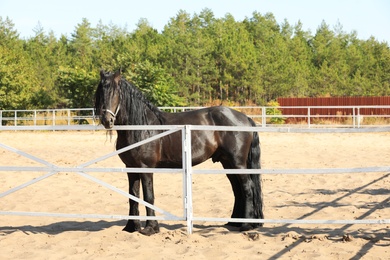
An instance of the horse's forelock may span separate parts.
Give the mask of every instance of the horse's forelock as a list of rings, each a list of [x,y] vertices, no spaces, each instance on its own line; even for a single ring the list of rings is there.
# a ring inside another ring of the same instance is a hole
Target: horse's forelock
[[[98,116],[102,113],[101,112],[103,104],[103,86],[102,81],[100,81],[96,90],[95,95],[95,115]]]
[[[108,100],[110,97],[111,93],[115,88],[112,87],[112,84],[116,84],[112,78],[113,74],[109,72],[105,72],[101,69],[100,74],[101,78],[95,93],[95,111],[96,115],[100,115],[104,106],[104,102]],[[108,91],[104,91],[104,87],[106,87],[107,86]]]

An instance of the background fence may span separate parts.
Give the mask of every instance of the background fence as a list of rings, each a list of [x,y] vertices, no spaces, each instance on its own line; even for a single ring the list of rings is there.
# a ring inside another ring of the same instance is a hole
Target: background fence
[[[360,119],[364,118],[368,118],[366,125],[375,121],[378,122],[378,120],[373,120],[372,117],[377,119],[381,117],[387,119],[390,114],[390,97],[386,96],[384,97],[330,97],[308,98],[278,98],[278,102],[281,107],[282,114],[304,116],[310,114],[324,119],[331,120],[335,119],[339,121],[348,119],[348,117],[353,116]],[[289,116],[288,121],[292,122],[301,120],[298,118]],[[310,111],[308,112],[308,107],[310,107]]]
[[[314,109],[318,107],[337,107],[337,109],[325,110],[320,109],[318,110],[313,110],[313,114],[326,115],[334,115],[338,112],[342,114],[347,114],[351,112],[348,107],[359,107],[363,106],[368,108],[360,109],[360,115],[390,115],[390,97],[385,96],[383,97],[329,97],[307,98],[278,98],[278,102],[280,106],[287,107],[294,107],[289,110],[284,110],[286,114],[304,114],[307,112],[303,109],[301,111],[299,107],[309,107],[307,106],[315,107]],[[345,111],[343,107],[346,107]]]
[[[9,125],[18,126],[34,126],[45,125],[49,126],[68,125],[80,125],[85,124],[94,125],[95,121],[94,122],[95,116],[93,108],[80,108],[78,109],[51,109],[29,110],[0,110],[0,126],[11,126]]]
[[[242,112],[255,120],[257,124],[263,127],[277,126],[280,127],[306,127],[310,128],[321,127],[351,127],[353,128],[386,126],[390,126],[390,105],[350,106],[291,106],[269,107],[241,106],[232,108]],[[95,125],[95,116],[93,108],[83,108],[79,109],[28,110],[0,110],[0,126],[47,126],[80,125]],[[200,107],[161,107],[162,110],[172,112],[180,112],[202,108]]]

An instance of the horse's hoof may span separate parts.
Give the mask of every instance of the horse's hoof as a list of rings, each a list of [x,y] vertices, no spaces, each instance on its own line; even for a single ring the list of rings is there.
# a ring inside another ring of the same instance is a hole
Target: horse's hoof
[[[159,229],[158,225],[157,227],[154,227],[148,226],[143,229],[144,230],[138,231],[142,234],[148,236],[150,236],[154,234],[159,233]]]
[[[255,227],[249,224],[244,224],[240,227],[240,231],[242,232],[246,231],[253,230]]]
[[[129,228],[126,227],[121,230],[127,232],[132,233],[136,231],[136,230]]]
[[[241,223],[233,222],[229,222],[225,224],[225,226],[238,227],[242,226],[241,225]]]
[[[121,230],[124,231],[131,233],[138,231],[142,230],[141,229],[141,227],[139,226],[134,225],[134,224],[128,224]]]
[[[264,223],[257,223],[255,224],[251,224],[255,227],[253,228],[263,227],[264,225]]]

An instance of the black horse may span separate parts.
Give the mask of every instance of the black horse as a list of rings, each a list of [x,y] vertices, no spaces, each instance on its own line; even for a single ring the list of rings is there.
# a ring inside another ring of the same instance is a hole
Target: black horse
[[[253,120],[239,112],[223,106],[219,106],[181,113],[167,113],[160,110],[145,98],[143,94],[133,85],[121,77],[120,71],[112,73],[102,71],[100,73],[101,78],[95,96],[95,110],[100,119],[101,124],[107,129],[111,129],[115,125],[203,125],[226,126],[255,126]],[[197,165],[212,157],[214,163],[220,161],[225,169],[260,169],[260,149],[258,132],[208,131],[192,131],[192,164]],[[182,168],[182,154],[181,133],[177,132],[157,140],[120,154],[121,159],[127,167],[176,168]],[[260,174],[228,174],[227,176],[231,183],[235,200],[231,218],[249,218],[260,219],[264,218]],[[140,197],[140,181],[142,184],[144,200],[150,204],[154,204],[153,173],[128,173],[129,187],[129,193],[137,197]],[[120,149],[161,132],[149,129],[150,130],[118,130],[116,148]],[[156,220],[147,220],[145,229],[141,230],[140,220],[129,220],[124,230],[130,232],[139,231],[146,236],[159,232],[159,227]],[[236,226],[243,230],[250,230],[262,225],[257,223],[252,224],[229,222],[228,225]],[[139,215],[138,202],[129,199],[130,206],[129,215]],[[156,216],[154,211],[146,206],[147,216]]]

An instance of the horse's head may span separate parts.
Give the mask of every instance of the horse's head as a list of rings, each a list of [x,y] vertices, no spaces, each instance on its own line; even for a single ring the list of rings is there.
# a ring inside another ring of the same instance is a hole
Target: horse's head
[[[120,109],[120,85],[121,75],[120,71],[113,73],[107,73],[102,70],[101,69],[100,74],[101,78],[95,95],[95,110],[96,116],[99,116],[101,124],[107,129],[110,129],[114,126],[117,115]]]

